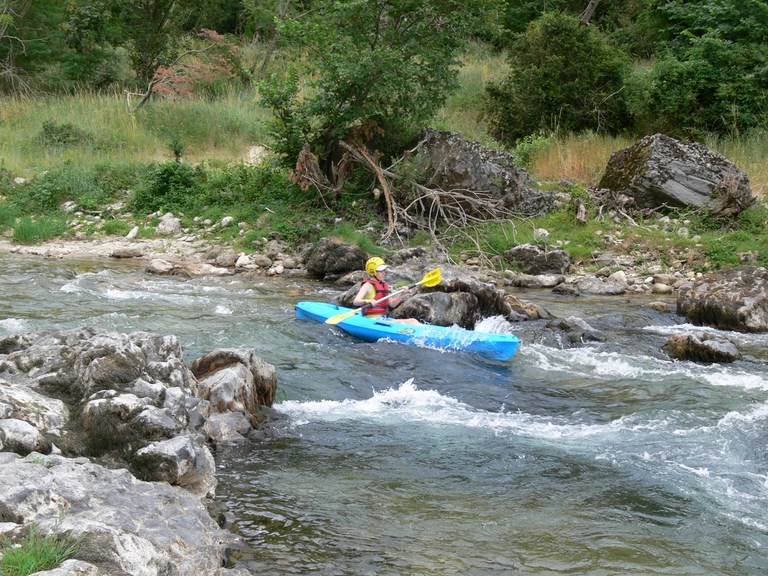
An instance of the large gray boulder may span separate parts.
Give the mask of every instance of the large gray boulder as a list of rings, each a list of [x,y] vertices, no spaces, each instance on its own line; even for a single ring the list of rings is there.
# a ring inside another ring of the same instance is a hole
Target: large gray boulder
[[[9,450],[24,455],[34,452],[39,452],[45,454],[49,454],[52,450],[53,445],[51,441],[40,433],[37,428],[25,421],[13,418],[8,419],[0,419],[0,450]]]
[[[306,257],[306,269],[309,276],[316,279],[335,280],[350,272],[363,269],[368,255],[357,245],[348,243],[336,238],[328,237],[320,240]]]
[[[571,264],[570,256],[565,250],[540,245],[528,244],[522,244],[507,250],[503,253],[504,259],[518,267],[523,273],[531,275],[543,275],[548,274],[561,275],[567,273]]]
[[[715,216],[734,216],[755,202],[747,175],[724,157],[697,143],[686,143],[662,134],[655,134],[643,138],[635,145],[613,154],[597,187],[630,197],[638,208],[656,208],[661,206],[706,208]]]
[[[119,334],[91,328],[0,336],[0,531],[8,538],[19,538],[34,525],[44,534],[59,533],[81,540],[75,561],[57,569],[59,574],[95,574],[164,576],[243,575],[247,572],[223,568],[231,547],[240,546],[237,537],[221,530],[206,508],[215,509],[216,469],[211,447],[224,442],[259,439],[260,410],[273,402],[276,383],[275,368],[256,356],[254,350],[220,350],[209,353],[195,364],[196,375],[186,364],[177,337],[147,333]]]
[[[1,452],[0,457],[0,515],[3,521],[18,525],[3,535],[8,538],[19,535],[33,523],[42,535],[56,534],[80,540],[74,556],[80,569],[66,574],[90,573],[94,574],[160,576],[200,576],[245,574],[223,568],[231,551],[238,547],[238,537],[218,527],[199,499],[188,491],[164,482],[146,482],[138,480],[125,469],[111,470],[85,459],[33,453],[24,458],[9,452]]]
[[[418,143],[416,153],[412,160],[417,167],[418,183],[428,188],[456,192],[455,197],[460,200],[462,191],[469,197],[474,193],[488,194],[507,210],[522,215],[536,215],[548,211],[554,204],[554,194],[533,188],[533,182],[529,174],[514,163],[514,158],[511,154],[487,148],[476,142],[466,140],[455,133],[426,128],[417,135]],[[463,207],[468,213],[472,213],[472,205],[468,201]]]
[[[692,283],[681,286],[678,293],[677,312],[695,324],[743,332],[768,332],[768,269],[762,267],[742,266],[723,271],[712,272],[703,276]]]
[[[248,429],[240,436],[241,440],[261,424],[260,409],[273,403],[276,385],[275,368],[256,356],[253,350],[222,350],[209,353],[194,363],[196,374],[184,362],[182,348],[176,337],[141,332],[122,334],[87,328],[70,330],[53,330],[30,334],[14,334],[0,339],[0,449],[24,455],[33,451],[99,458],[130,469],[144,479],[157,479],[157,472],[146,462],[153,462],[175,472],[163,476],[164,480],[190,486],[205,495],[214,495],[215,479],[205,464],[211,457],[205,442],[213,444],[224,439],[215,436],[222,427],[205,425],[207,420],[220,414],[238,413]]]
[[[199,383],[199,397],[209,401],[220,412],[234,411],[256,414],[261,406],[272,406],[276,391],[277,381],[275,367],[257,356],[253,349],[217,349],[193,361],[190,365],[190,369]]]

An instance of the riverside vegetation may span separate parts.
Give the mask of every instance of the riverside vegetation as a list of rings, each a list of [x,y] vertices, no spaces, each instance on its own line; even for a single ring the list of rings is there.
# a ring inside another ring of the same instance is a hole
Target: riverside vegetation
[[[268,154],[254,165],[245,161],[249,148],[269,142],[268,128],[271,112],[261,105],[256,91],[231,90],[213,100],[203,98],[179,101],[157,100],[139,110],[130,110],[122,96],[100,94],[4,99],[0,114],[0,233],[16,243],[32,244],[72,235],[72,208],[88,217],[77,234],[120,237],[138,225],[140,237],[152,237],[159,213],[170,212],[182,218],[183,227],[196,228],[196,222],[230,216],[247,226],[218,230],[210,242],[230,244],[246,253],[255,251],[261,238],[274,236],[296,246],[327,236],[337,236],[358,244],[369,254],[384,254],[379,242],[385,224],[379,202],[374,198],[375,176],[364,172],[349,178],[335,197],[298,187],[290,182],[290,171]],[[612,153],[636,143],[628,138],[590,133],[578,135],[553,133],[522,138],[511,151],[542,189],[560,192],[559,209],[539,217],[484,224],[456,233],[446,229],[441,238],[454,261],[481,255],[484,262],[514,245],[534,241],[534,229],[548,230],[547,244],[566,245],[574,261],[588,266],[592,253],[604,249],[603,236],[622,239],[613,249],[635,254],[637,264],[652,258],[664,265],[682,257],[697,272],[739,265],[739,255],[749,253],[754,264],[768,265],[768,239],[765,234],[768,212],[764,191],[768,180],[768,134],[757,132],[728,139],[713,136],[702,143],[725,156],[746,172],[759,201],[731,221],[716,221],[704,211],[680,210],[667,213],[673,225],[660,226],[656,215],[638,215],[633,221],[613,219],[602,214],[598,200],[590,193]],[[501,78],[506,70],[503,56],[475,46],[464,59],[459,78],[460,87],[441,108],[432,125],[494,148],[504,148],[491,137],[487,124],[478,119],[478,103],[486,83]],[[576,199],[586,203],[589,217],[585,224],[575,224]],[[429,235],[419,233],[406,240],[409,245],[429,245]]]
[[[7,576],[23,576],[56,567],[74,554],[78,546],[77,541],[56,534],[50,535],[41,535],[34,523],[29,527],[27,536],[18,543],[0,542],[0,574]]]

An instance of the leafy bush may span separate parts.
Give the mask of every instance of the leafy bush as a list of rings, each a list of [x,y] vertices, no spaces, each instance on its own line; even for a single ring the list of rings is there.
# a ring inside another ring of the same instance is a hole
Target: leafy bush
[[[71,145],[80,145],[92,143],[94,139],[91,134],[69,123],[58,124],[52,121],[44,121],[39,135],[37,140],[43,145],[60,145],[64,146]]]
[[[276,140],[274,147],[289,165],[294,163],[304,143],[309,143],[321,166],[328,167],[341,139],[359,141],[388,155],[400,151],[403,144],[437,111],[456,84],[458,51],[477,16],[483,12],[486,3],[476,0],[406,0],[342,2],[323,0],[313,3],[313,11],[304,13],[301,19],[287,18],[280,24],[280,31],[290,45],[306,50],[305,71],[300,76],[295,70],[282,78],[274,76],[260,86],[263,100],[275,113],[272,130]]]
[[[157,165],[135,191],[130,201],[131,208],[139,212],[147,214],[158,211],[165,212],[182,212],[187,208],[195,205],[195,199],[201,191],[200,179],[204,177],[204,170],[196,169],[187,164],[170,161]]]
[[[90,169],[70,164],[66,164],[38,175],[34,180],[11,189],[11,200],[26,213],[31,214],[49,213],[58,210],[61,204],[66,201],[72,201],[84,208],[91,209],[104,204],[116,190],[106,187],[109,180],[100,178],[103,173],[95,173]]]
[[[513,155],[516,163],[527,170],[531,169],[538,153],[550,145],[553,139],[551,136],[547,136],[540,132],[539,133],[527,135],[519,139],[516,143],[513,149]]]
[[[314,192],[303,192],[297,187],[289,182],[289,170],[265,162],[257,166],[252,166],[242,163],[227,166],[222,169],[206,166],[205,199],[206,204],[234,206],[262,206],[276,202],[285,202],[294,203],[310,199]]]
[[[764,72],[768,63],[768,49],[762,46],[742,46],[710,36],[691,41],[689,48],[678,54],[669,53],[650,67],[637,69],[629,83],[629,106],[639,130],[648,133],[660,131],[678,137],[701,138],[708,134],[733,135],[766,125],[765,111],[768,107],[768,78]]]
[[[739,229],[756,237],[765,238],[765,232],[768,227],[768,205],[764,202],[758,202],[740,213],[737,219]]]
[[[490,124],[494,135],[500,142],[513,146],[520,138],[543,131],[568,133],[588,130],[615,133],[629,125],[622,87],[631,62],[624,53],[610,46],[595,28],[582,25],[577,18],[563,14],[547,13],[529,25],[525,33],[512,38],[509,59],[511,71],[507,78],[498,83],[492,83],[487,87],[484,113]]]
[[[115,219],[105,221],[103,228],[104,233],[108,235],[119,236],[124,236],[128,234],[133,227],[130,223],[123,220]]]
[[[322,231],[321,237],[335,237],[340,238],[349,243],[358,245],[366,254],[380,255],[384,254],[381,249],[371,238],[357,230],[351,222],[342,222]]]
[[[630,82],[631,108],[637,120],[639,129],[644,132],[663,131],[671,135],[697,138],[709,133],[734,136],[754,127],[766,127],[766,111],[768,105],[768,6],[765,2],[737,0],[709,0],[705,2],[692,2],[688,0],[654,0],[649,2],[641,20],[656,48],[657,59],[648,67],[639,69]]]
[[[16,220],[20,215],[18,208],[9,202],[0,201],[0,232],[10,227],[12,227]]]

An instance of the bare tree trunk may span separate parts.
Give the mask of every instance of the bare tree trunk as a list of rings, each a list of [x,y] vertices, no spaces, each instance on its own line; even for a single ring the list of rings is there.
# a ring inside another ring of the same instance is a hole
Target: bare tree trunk
[[[277,33],[276,31],[269,43],[261,66],[258,74],[256,78],[258,81],[262,80],[266,73],[266,71],[277,44]],[[290,3],[290,0],[286,0],[279,4],[277,17],[280,22],[284,20],[287,14]]]
[[[586,25],[590,24],[591,19],[599,4],[600,0],[590,0],[587,6],[582,13],[579,18],[581,23]]]
[[[30,88],[22,76],[23,71],[15,67],[14,53],[17,52],[13,49],[18,46],[19,52],[24,53],[26,49],[23,38],[12,35],[11,31],[16,28],[15,21],[22,19],[27,12],[31,5],[31,0],[24,0],[15,2],[7,1],[0,4],[0,43],[7,44],[7,52],[5,60],[0,61],[0,80],[8,84],[13,92],[29,92]]]

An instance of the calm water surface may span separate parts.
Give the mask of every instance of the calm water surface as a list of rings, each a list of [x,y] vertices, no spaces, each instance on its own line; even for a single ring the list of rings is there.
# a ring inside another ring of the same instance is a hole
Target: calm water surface
[[[301,280],[265,280],[240,277],[190,279],[150,276],[131,264],[53,261],[0,255],[0,334],[89,325],[125,332],[143,330],[179,336],[187,362],[217,347],[250,347],[278,368],[278,410],[288,415],[270,440],[256,446],[221,448],[217,455],[220,482],[217,495],[237,514],[239,530],[253,548],[247,567],[253,574],[392,575],[510,574],[647,575],[751,575],[768,573],[768,336],[733,334],[746,359],[726,366],[667,361],[659,349],[669,334],[694,330],[673,316],[653,312],[643,299],[561,299],[546,291],[519,293],[560,317],[579,316],[608,336],[606,342],[566,350],[540,323],[509,326],[497,320],[487,321],[492,330],[514,330],[523,340],[518,353],[510,362],[498,363],[462,354],[387,343],[362,344],[329,327],[296,320],[292,305],[301,300],[326,300],[335,293],[330,287]]]

